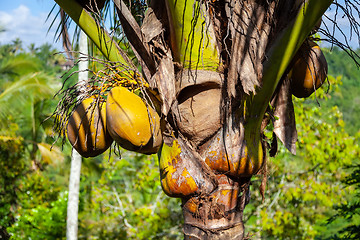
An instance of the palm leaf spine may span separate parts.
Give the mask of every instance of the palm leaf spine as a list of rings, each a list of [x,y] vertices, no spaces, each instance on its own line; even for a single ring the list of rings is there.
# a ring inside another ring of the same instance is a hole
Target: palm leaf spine
[[[310,0],[305,2],[303,6],[299,10],[297,15],[294,20],[289,23],[288,27],[285,28],[282,33],[273,44],[269,50],[267,56],[267,60],[264,64],[263,78],[262,80],[263,84],[251,101],[248,118],[248,125],[253,125],[255,129],[259,130],[264,115],[269,102],[280,80],[289,64],[296,52],[324,13],[326,11],[333,1],[329,0],[320,1],[314,0]],[[252,127],[244,129],[253,129]]]

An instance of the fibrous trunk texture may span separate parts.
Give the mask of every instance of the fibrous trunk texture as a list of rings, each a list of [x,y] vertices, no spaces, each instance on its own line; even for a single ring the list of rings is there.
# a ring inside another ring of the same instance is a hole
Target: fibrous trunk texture
[[[204,196],[193,196],[187,199],[183,199],[184,231],[185,239],[214,239],[225,240],[242,239],[244,234],[244,228],[242,220],[242,213],[246,203],[248,200],[248,187],[249,179],[243,179],[243,181],[233,181],[225,175],[217,175],[218,185],[216,189],[211,194]]]

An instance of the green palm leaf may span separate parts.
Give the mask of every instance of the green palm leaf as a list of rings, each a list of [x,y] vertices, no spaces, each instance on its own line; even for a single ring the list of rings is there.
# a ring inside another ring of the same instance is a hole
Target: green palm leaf
[[[25,54],[19,54],[14,57],[8,58],[3,59],[0,64],[0,77],[3,78],[10,77],[12,78],[33,72],[35,72],[39,71],[39,64],[32,58]]]
[[[35,73],[31,74],[28,74],[21,77],[6,88],[0,95],[0,126],[5,123],[9,115],[15,116],[18,118],[26,113],[26,106],[29,107],[29,102],[31,106],[32,105],[39,101],[52,97],[56,90],[59,86],[57,84],[53,84],[53,81],[49,81],[50,76],[42,73]]]

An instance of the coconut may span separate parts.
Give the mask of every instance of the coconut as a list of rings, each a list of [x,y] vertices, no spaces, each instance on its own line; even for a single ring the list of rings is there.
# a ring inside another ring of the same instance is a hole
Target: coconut
[[[293,95],[299,98],[304,98],[308,97],[317,89],[324,83],[327,77],[327,73],[328,69],[327,64],[325,57],[320,48],[317,44],[311,41],[312,42],[305,42],[296,55],[293,61],[294,63],[289,73],[291,80],[291,89]]]
[[[84,157],[93,157],[98,155],[102,153],[109,148],[113,140],[110,136],[106,129],[106,110],[105,103],[100,103],[98,107],[95,98],[91,97],[84,100],[77,106],[75,110],[70,117],[67,126],[67,135],[70,142],[77,152]]]
[[[115,87],[110,92],[107,98],[106,110],[108,131],[113,139],[122,147],[128,150],[149,154],[157,152],[162,142],[162,136],[160,126],[160,118],[156,111],[145,103],[140,97],[123,87]]]

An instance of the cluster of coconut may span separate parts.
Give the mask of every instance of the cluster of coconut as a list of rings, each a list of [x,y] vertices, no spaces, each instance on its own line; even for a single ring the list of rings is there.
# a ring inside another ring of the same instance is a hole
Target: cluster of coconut
[[[99,102],[95,97],[91,97],[84,100],[78,105],[70,117],[67,126],[67,135],[70,142],[77,152],[84,157],[93,157],[102,153],[108,149],[114,141],[120,146],[125,149],[146,154],[152,154],[157,152],[162,142],[162,136],[160,128],[160,118],[156,111],[145,103],[139,96],[125,88],[120,86],[112,89],[108,95],[106,101]]]
[[[314,42],[309,40],[304,42],[294,57],[291,64],[291,69],[288,75],[291,80],[291,89],[292,93],[295,97],[302,98],[307,98],[317,89],[324,83],[327,77],[328,68],[326,60],[324,55],[319,46]]]

